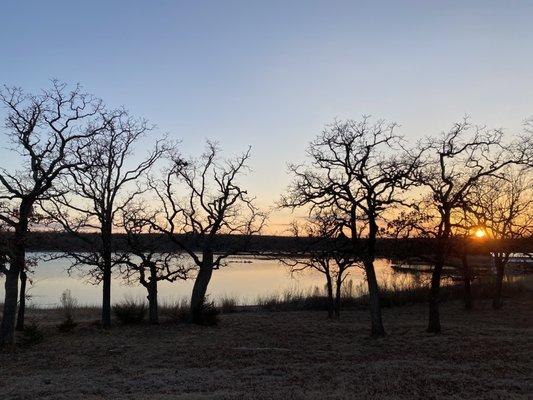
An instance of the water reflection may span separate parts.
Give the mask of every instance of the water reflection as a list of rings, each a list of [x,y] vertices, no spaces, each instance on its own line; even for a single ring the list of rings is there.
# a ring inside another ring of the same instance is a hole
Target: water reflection
[[[287,267],[277,261],[246,257],[236,257],[229,261],[229,265],[214,272],[208,293],[211,299],[215,300],[228,296],[237,298],[241,304],[253,304],[258,298],[289,290],[298,291],[311,291],[318,287],[320,291],[324,286],[323,275],[316,271],[308,271],[291,276]],[[101,287],[90,283],[80,273],[75,271],[69,276],[66,270],[70,264],[68,260],[60,259],[49,261],[40,261],[33,277],[33,283],[28,292],[31,297],[29,304],[44,307],[52,307],[57,306],[59,297],[65,289],[69,289],[82,305],[99,305],[101,301]],[[160,302],[173,302],[184,298],[188,298],[191,292],[193,280],[172,283],[166,282],[160,282],[159,289],[159,296]],[[112,285],[112,302],[118,302],[127,297],[144,299],[147,291],[141,286],[129,286],[124,284],[120,277],[115,276]],[[394,280],[395,274],[387,260],[379,259],[376,263],[376,272],[381,282]],[[355,287],[364,282],[364,271],[359,268],[355,268],[350,271],[350,277]],[[0,288],[0,299],[4,296],[3,281]],[[416,278],[401,278],[411,280]]]

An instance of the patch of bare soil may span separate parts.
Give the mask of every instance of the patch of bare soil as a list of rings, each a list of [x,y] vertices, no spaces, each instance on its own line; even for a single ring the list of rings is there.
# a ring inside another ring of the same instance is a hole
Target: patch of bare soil
[[[88,321],[82,323],[70,333],[59,333],[55,326],[58,321],[57,312],[32,310],[29,317],[39,321],[44,330],[45,340],[40,344],[0,355],[0,399],[344,399],[532,399],[533,317],[533,297],[529,294],[506,302],[503,311],[492,311],[489,302],[479,302],[473,312],[465,312],[459,302],[443,304],[442,317],[444,332],[438,336],[425,333],[426,307],[421,305],[387,309],[383,313],[389,336],[375,341],[368,337],[368,316],[366,311],[346,311],[340,321],[330,321],[320,312],[260,312],[223,315],[218,327],[204,327],[167,323],[157,326],[117,326],[107,333]],[[87,311],[86,320],[98,318]]]

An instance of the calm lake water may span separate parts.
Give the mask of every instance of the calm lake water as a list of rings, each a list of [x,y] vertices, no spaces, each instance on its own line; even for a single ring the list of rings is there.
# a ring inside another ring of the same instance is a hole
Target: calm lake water
[[[307,271],[291,276],[287,267],[275,260],[269,260],[247,257],[235,257],[230,259],[228,265],[218,270],[214,271],[208,292],[212,301],[228,296],[237,298],[241,304],[254,304],[258,298],[274,294],[279,294],[289,290],[310,291],[316,288],[323,289],[324,285],[323,275],[316,271]],[[52,261],[41,261],[35,269],[35,273],[32,278],[33,282],[28,291],[31,297],[29,304],[44,307],[53,307],[58,305],[59,298],[64,290],[69,289],[82,305],[97,305],[101,303],[101,286],[93,285],[78,271],[73,271],[70,277],[67,271],[69,260],[54,260]],[[173,302],[190,296],[193,283],[192,279],[184,282],[180,281],[174,283],[160,282],[159,287],[159,296],[160,302]],[[126,298],[145,299],[147,291],[141,286],[128,286],[119,277],[115,275],[112,286],[112,301],[116,303]],[[394,279],[395,272],[391,269],[388,260],[380,259],[375,262],[379,281]],[[356,285],[365,281],[364,272],[361,268],[352,268],[349,278]],[[4,297],[4,290],[3,279],[0,279],[0,299]]]

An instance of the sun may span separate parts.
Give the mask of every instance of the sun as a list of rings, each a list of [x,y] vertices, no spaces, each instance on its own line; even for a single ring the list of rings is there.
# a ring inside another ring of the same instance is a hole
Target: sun
[[[482,229],[480,228],[476,230],[474,234],[476,238],[484,238],[486,236],[486,232]]]

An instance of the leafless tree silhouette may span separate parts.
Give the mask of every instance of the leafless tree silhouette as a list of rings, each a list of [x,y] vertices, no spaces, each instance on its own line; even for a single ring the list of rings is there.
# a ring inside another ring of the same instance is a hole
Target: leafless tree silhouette
[[[191,298],[191,319],[193,323],[204,324],[203,311],[207,288],[214,270],[222,266],[227,257],[246,250],[246,243],[235,241],[235,246],[229,245],[222,249],[219,244],[219,235],[243,235],[247,237],[260,232],[266,217],[254,204],[254,200],[238,182],[238,178],[248,169],[247,165],[250,155],[250,148],[242,155],[230,160],[219,161],[219,148],[213,142],[207,142],[206,150],[199,159],[186,161],[176,153],[172,154],[170,167],[166,170],[163,179],[153,180],[152,184],[161,205],[163,223],[159,223],[153,228],[165,233],[179,248],[190,256],[198,269]]]
[[[506,168],[500,177],[487,176],[479,180],[469,195],[469,215],[473,225],[479,226],[489,238],[500,240],[520,238],[533,236],[533,177],[530,170],[523,168]],[[496,279],[496,290],[493,305],[498,310],[502,305],[502,292],[505,267],[509,260],[511,253],[503,251],[497,251],[492,255],[497,274]]]
[[[523,162],[525,158],[524,148],[515,149],[513,145],[506,146],[503,141],[503,133],[498,130],[489,130],[483,127],[472,126],[466,119],[456,124],[448,131],[435,138],[430,138],[420,143],[418,149],[423,156],[422,167],[418,169],[414,177],[415,181],[425,187],[428,192],[426,199],[419,203],[418,211],[426,215],[426,232],[436,238],[437,245],[429,299],[429,320],[427,332],[440,333],[441,329],[439,310],[439,296],[442,273],[445,261],[450,254],[452,233],[454,221],[468,208],[468,196],[478,182],[485,177],[497,176],[507,166]]]
[[[287,195],[282,198],[281,206],[293,208],[307,206],[312,211],[324,208],[334,209],[339,218],[345,221],[344,231],[351,240],[353,253],[363,261],[369,291],[371,319],[371,336],[376,337],[384,336],[385,332],[382,322],[379,289],[374,267],[379,219],[384,217],[384,211],[402,202],[402,192],[410,185],[407,178],[417,166],[417,159],[395,154],[395,150],[400,150],[402,139],[395,132],[396,125],[378,121],[372,124],[367,116],[360,122],[350,120],[343,122],[338,121],[329,126],[309,145],[307,153],[310,160],[308,165],[291,165],[289,168],[294,178]],[[366,235],[365,240],[360,240],[362,232]]]
[[[161,239],[153,235],[156,218],[156,214],[149,211],[148,203],[139,202],[135,204],[130,204],[122,211],[119,225],[126,233],[127,246],[120,266],[121,274],[128,283],[140,283],[148,291],[149,315],[149,321],[153,324],[159,324],[158,309],[158,282],[163,281],[173,282],[177,280],[187,280],[192,269],[191,263],[186,261],[180,252],[162,252],[157,242]]]
[[[111,283],[112,271],[124,261],[124,254],[114,252],[113,233],[119,214],[129,203],[146,190],[139,181],[167,150],[163,140],[157,141],[156,145],[141,162],[132,162],[131,157],[136,143],[152,129],[145,120],[133,119],[126,110],[117,110],[105,114],[105,129],[96,136],[80,151],[75,154],[76,164],[62,182],[63,193],[42,204],[43,209],[49,218],[59,224],[61,228],[85,241],[91,241],[88,237],[80,234],[93,231],[99,233],[98,243],[90,243],[96,250],[88,253],[76,252],[68,252],[68,256],[73,260],[71,268],[91,267],[89,274],[95,282],[102,283],[102,326],[108,329],[111,325]]]
[[[101,101],[86,93],[78,86],[71,89],[64,84],[53,80],[51,88],[35,95],[25,93],[22,89],[5,87],[0,93],[0,101],[7,110],[6,127],[7,142],[12,150],[18,157],[17,161],[19,168],[0,168],[0,219],[13,234],[6,246],[9,268],[5,264],[1,271],[5,274],[5,300],[0,335],[0,345],[11,344],[13,340],[18,296],[18,280],[24,277],[26,265],[26,240],[29,229],[36,216],[34,206],[37,201],[54,196],[53,189],[54,181],[71,168],[78,166],[79,161],[71,156],[77,152],[82,151],[88,139],[95,136],[104,126],[101,121],[102,105]],[[24,310],[22,306],[19,328],[24,324]]]

